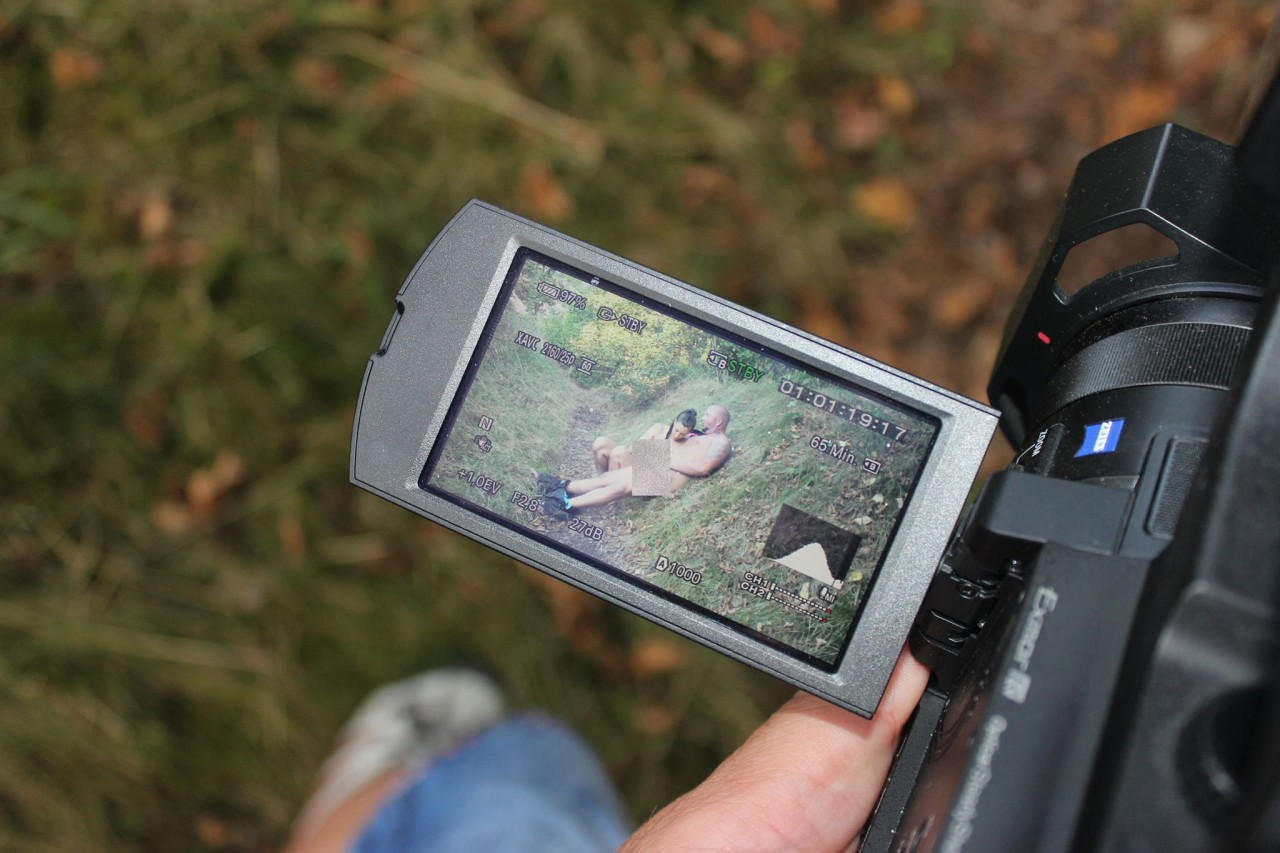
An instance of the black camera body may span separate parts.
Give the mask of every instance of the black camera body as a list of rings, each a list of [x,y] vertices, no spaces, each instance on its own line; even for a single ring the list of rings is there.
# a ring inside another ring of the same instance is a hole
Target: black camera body
[[[988,391],[1018,456],[1010,469],[991,478],[956,536],[915,623],[909,646],[936,674],[908,730],[862,851],[1276,849],[1276,652],[1280,577],[1280,464],[1271,433],[1280,421],[1280,327],[1276,324],[1277,288],[1269,285],[1280,241],[1280,207],[1237,160],[1235,149],[1172,124],[1118,140],[1082,160],[1060,213],[1013,314]],[[1056,281],[1068,253],[1093,237],[1128,226],[1147,226],[1172,242],[1178,254],[1129,264],[1068,295]]]

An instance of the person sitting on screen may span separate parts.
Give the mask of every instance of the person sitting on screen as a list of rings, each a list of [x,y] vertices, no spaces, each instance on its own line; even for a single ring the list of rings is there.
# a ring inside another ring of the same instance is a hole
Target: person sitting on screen
[[[683,439],[676,439],[675,424],[672,428],[670,465],[671,491],[676,490],[695,477],[706,477],[718,470],[732,454],[732,443],[726,431],[730,415],[725,406],[713,405],[708,407],[703,416],[701,434],[687,433]],[[560,482],[560,486],[544,494],[545,511],[549,513],[570,512],[585,508],[604,505],[633,494],[633,467],[628,465],[614,470],[608,470],[595,477]]]
[[[617,443],[611,439],[603,436],[595,439],[592,446],[593,459],[598,472],[602,474],[608,471],[632,466],[634,458],[631,448]],[[666,438],[675,443],[681,442],[690,435],[703,435],[704,432],[696,428],[697,420],[697,412],[693,409],[687,409],[680,412],[669,425],[658,423],[651,426],[639,439],[643,440]]]

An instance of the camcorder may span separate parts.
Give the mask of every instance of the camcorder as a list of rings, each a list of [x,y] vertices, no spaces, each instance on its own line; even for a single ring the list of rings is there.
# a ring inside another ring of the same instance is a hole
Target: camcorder
[[[401,288],[384,338],[366,368],[352,434],[352,483],[554,576],[866,717],[874,713],[904,642],[934,672],[862,841],[862,851],[1280,849],[1280,711],[1275,649],[1280,569],[1280,341],[1273,274],[1280,240],[1279,97],[1273,85],[1239,149],[1170,124],[1124,138],[1084,157],[1007,327],[986,406],[483,202],[470,201],[431,243]],[[1058,283],[1065,259],[1100,235],[1138,226],[1166,237],[1173,253],[1127,264],[1070,293]],[[1018,453],[1011,467],[991,477],[971,503],[972,484],[998,422]]]

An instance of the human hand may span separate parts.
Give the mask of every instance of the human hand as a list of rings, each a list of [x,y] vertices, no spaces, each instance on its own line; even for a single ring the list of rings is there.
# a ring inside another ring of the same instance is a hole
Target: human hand
[[[762,851],[768,850],[837,851],[848,849],[857,839],[880,795],[903,727],[919,701],[928,679],[928,668],[903,651],[875,716],[868,720],[804,693],[798,693],[771,717],[701,785],[668,805],[640,828],[621,849],[626,853],[679,850]]]

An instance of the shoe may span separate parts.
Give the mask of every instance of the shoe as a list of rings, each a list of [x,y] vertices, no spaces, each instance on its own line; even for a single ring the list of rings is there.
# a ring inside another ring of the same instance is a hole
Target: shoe
[[[545,472],[536,474],[537,492],[534,497],[542,498],[546,497],[551,493],[559,489],[564,489],[571,480],[562,478],[554,474]]]
[[[569,503],[570,497],[564,486],[558,486],[540,498],[542,514],[557,519],[564,520],[571,516],[575,510]]]
[[[326,760],[321,772],[321,783],[298,820],[298,827],[316,825],[352,796],[375,779],[393,770],[418,770],[468,738],[498,722],[504,715],[503,693],[492,679],[478,671],[462,668],[442,668],[380,688],[368,697],[342,729],[339,748]]]

